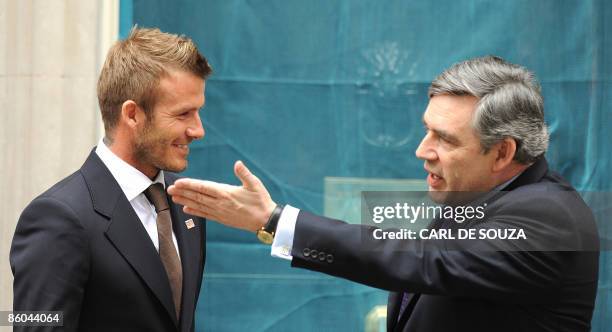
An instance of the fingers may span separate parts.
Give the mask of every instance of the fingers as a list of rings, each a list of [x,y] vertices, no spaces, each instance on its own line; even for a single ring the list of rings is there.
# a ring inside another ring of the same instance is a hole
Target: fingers
[[[184,206],[183,209],[184,212],[188,214],[197,216],[202,217],[208,219],[214,219],[212,216],[205,211],[191,208],[187,206]]]
[[[209,219],[211,219],[211,216],[209,212],[205,210],[198,209],[192,208],[186,205],[184,206],[183,207],[183,211],[188,214],[204,218]]]
[[[190,192],[208,196],[215,198],[217,197],[221,197],[225,194],[226,188],[222,184],[210,181],[199,180],[195,179],[187,178],[182,178],[175,181],[173,185],[168,188],[168,193],[171,195],[179,195],[186,196],[185,193]]]
[[[188,214],[200,217],[205,218],[208,220],[212,220],[219,221],[219,217],[211,213],[207,210],[205,210],[195,209],[187,206],[183,206],[183,211]]]
[[[185,205],[189,205],[200,204],[204,205],[213,206],[216,202],[218,198],[206,195],[201,193],[197,191],[189,190],[182,190],[178,189],[176,190],[172,190],[176,192],[172,196],[175,202],[174,198],[185,198],[190,201],[189,204],[182,204]]]
[[[239,179],[242,183],[245,188],[249,190],[254,190],[258,189],[258,187],[262,185],[260,180],[254,175],[250,171],[244,164],[242,161],[237,161],[234,166],[234,173]]]
[[[178,204],[191,207],[197,209],[205,209],[209,208],[215,204],[213,199],[203,196],[198,196],[196,197],[192,196],[174,195],[172,197],[172,201]]]
[[[190,214],[209,219],[213,219],[218,220],[218,216],[213,212],[214,210],[210,206],[199,201],[195,201],[183,196],[177,195],[172,197],[173,202],[180,205],[183,205],[183,211]]]

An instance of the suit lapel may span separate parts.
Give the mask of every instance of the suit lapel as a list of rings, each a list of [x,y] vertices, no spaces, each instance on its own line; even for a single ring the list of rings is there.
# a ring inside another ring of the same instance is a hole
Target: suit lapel
[[[421,295],[420,293],[408,293],[408,302],[403,312],[400,312],[404,293],[402,292],[390,292],[388,299],[387,327],[387,331],[401,331],[407,323]]]
[[[401,304],[402,297],[403,293],[397,292],[390,292],[388,297],[387,312],[387,331],[394,331],[396,325],[398,320],[399,311]]]
[[[158,253],[136,214],[125,197],[121,197],[118,202],[110,224],[106,232],[107,237],[140,276],[146,284],[157,297],[178,326],[168,279]]]
[[[93,150],[81,170],[91,196],[94,208],[97,212],[109,219],[109,224],[105,234],[109,240],[126,260],[158,299],[176,325],[178,326],[168,279],[156,249],[138,217],[113,176]]]
[[[171,212],[173,224],[173,230],[177,238],[183,273],[183,289],[181,309],[181,317],[180,322],[181,326],[189,326],[193,318],[193,313],[196,305],[195,300],[198,294],[196,294],[200,280],[198,274],[200,263],[201,226],[198,219],[193,216],[185,214],[182,210],[182,206],[171,203]],[[194,227],[188,229],[186,223],[190,218],[194,223]],[[173,182],[168,179],[166,185],[168,186]]]
[[[400,313],[401,306],[404,293],[402,292],[390,292],[388,299],[387,331],[393,331],[397,328],[401,328],[405,325],[417,302],[420,297],[420,293],[409,293],[409,302],[404,311]],[[427,229],[440,229],[443,224],[444,224],[445,220],[440,218],[436,218],[429,223]]]
[[[402,330],[406,325],[417,303],[421,296],[421,294],[419,293],[410,293],[406,296],[408,296],[408,303],[405,308],[403,312],[399,313],[400,315],[398,318],[396,329]],[[400,299],[400,305],[401,303],[401,297]]]

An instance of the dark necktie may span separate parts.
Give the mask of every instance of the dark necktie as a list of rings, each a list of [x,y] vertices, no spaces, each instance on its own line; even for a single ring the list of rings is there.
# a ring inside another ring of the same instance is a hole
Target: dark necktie
[[[146,197],[155,207],[157,215],[156,219],[159,243],[159,254],[163,265],[166,271],[171,288],[177,319],[180,317],[180,313],[182,290],[182,270],[180,261],[174,244],[172,238],[172,224],[167,195],[161,183],[154,183],[144,191]]]

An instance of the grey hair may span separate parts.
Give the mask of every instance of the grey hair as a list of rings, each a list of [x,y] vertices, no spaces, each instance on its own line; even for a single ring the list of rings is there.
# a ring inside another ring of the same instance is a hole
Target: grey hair
[[[488,56],[467,60],[456,64],[443,72],[434,80],[429,88],[429,98],[439,95],[470,95],[479,98],[472,121],[473,126],[479,136],[483,152],[488,152],[493,145],[507,138],[512,138],[516,141],[517,149],[514,158],[518,163],[527,164],[533,162],[546,152],[549,140],[548,130],[544,120],[544,109],[540,86],[531,72],[524,68],[494,56]]]

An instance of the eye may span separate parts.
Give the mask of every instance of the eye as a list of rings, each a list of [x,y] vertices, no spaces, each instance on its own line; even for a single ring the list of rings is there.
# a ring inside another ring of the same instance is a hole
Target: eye
[[[454,140],[450,140],[448,137],[440,136],[439,138],[442,143],[448,146],[457,146],[456,142]]]

